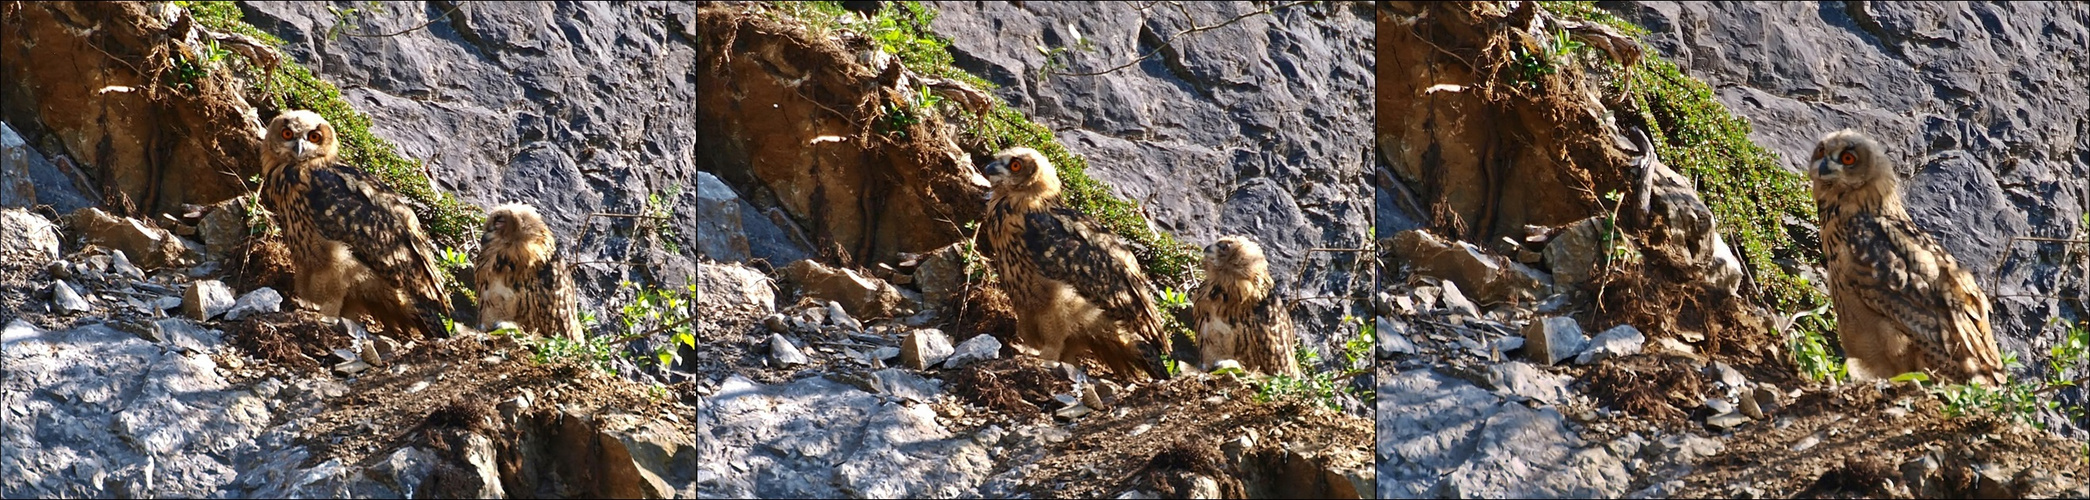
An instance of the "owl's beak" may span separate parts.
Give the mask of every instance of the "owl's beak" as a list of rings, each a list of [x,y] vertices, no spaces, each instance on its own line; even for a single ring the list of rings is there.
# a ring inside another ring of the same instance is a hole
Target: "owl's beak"
[[[296,157],[303,157],[309,148],[308,149],[309,142],[302,139],[294,141],[293,150]]]
[[[990,163],[983,168],[980,172],[991,182],[996,182],[1008,175],[1007,163],[1008,159],[999,159]]]
[[[1836,162],[1831,161],[1826,157],[1816,161],[1816,177],[1823,178],[1831,177],[1837,174],[1839,170]]]

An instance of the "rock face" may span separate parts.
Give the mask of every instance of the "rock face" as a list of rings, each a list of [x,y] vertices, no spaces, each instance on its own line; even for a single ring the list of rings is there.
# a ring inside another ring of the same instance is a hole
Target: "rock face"
[[[1372,148],[1362,132],[1370,129],[1374,47],[1370,6],[1295,7],[1246,18],[1224,28],[1169,39],[1187,28],[1214,24],[1262,8],[1241,2],[1183,4],[1182,9],[1135,10],[1136,4],[954,3],[939,4],[931,29],[951,38],[956,65],[999,86],[996,95],[1033,120],[1052,129],[1066,149],[1089,159],[1089,175],[1113,187],[1119,196],[1142,203],[1154,225],[1200,247],[1228,234],[1252,235],[1265,250],[1278,288],[1300,297],[1345,295],[1354,284],[1352,252],[1308,252],[1313,247],[1360,247],[1366,244],[1373,201],[1365,182]],[[1169,48],[1130,67],[1096,76],[1038,76],[1049,60],[1038,48],[1083,47],[1053,56],[1069,72],[1100,72],[1156,50],[1165,38]],[[1333,325],[1342,313],[1329,301],[1306,301],[1293,312],[1298,325]],[[1319,345],[1332,328],[1300,328],[1307,345]]]
[[[987,446],[942,427],[927,404],[897,401],[897,396],[875,394],[823,377],[812,377],[781,385],[759,386],[736,374],[722,382],[717,397],[705,399],[698,412],[698,486],[701,497],[880,497],[955,497],[976,495],[977,486],[992,472]],[[890,371],[880,375],[918,379],[916,383],[899,384],[920,387],[919,376]]]
[[[1535,409],[1460,379],[1424,368],[1381,379],[1378,389],[1378,495],[1382,498],[1500,498],[1619,497],[1631,481],[1623,459],[1600,446],[1589,446],[1569,428],[1559,411],[1549,406]]]
[[[48,220],[22,209],[0,209],[0,255],[32,262],[48,261],[59,258],[60,240],[56,225]]]
[[[2061,250],[2061,243],[2011,242],[2017,236],[2069,238],[2090,206],[2090,137],[2090,119],[2077,104],[2090,99],[2090,62],[2082,49],[2090,35],[2090,7],[2069,2],[2004,4],[1851,2],[1826,6],[1781,4],[1706,4],[1687,2],[1646,2],[1611,6],[1619,15],[1653,31],[1645,40],[1654,50],[1714,87],[1717,100],[1754,123],[1751,139],[1780,154],[1787,165],[1798,170],[1820,135],[1849,126],[1879,139],[1905,179],[1902,190],[1917,224],[1932,234],[1988,289],[1996,308],[1991,318],[2003,348],[2020,356],[2043,351],[2042,332],[2050,318],[2090,315],[2071,301],[2020,295],[2071,297],[2090,293],[2090,272],[2080,260],[2059,266],[2044,256]]]
[[[338,16],[322,5],[257,2],[239,4],[248,23],[286,41],[283,52],[341,89],[344,100],[371,118],[371,132],[397,144],[404,157],[429,160],[434,183],[470,203],[485,207],[521,201],[535,206],[573,261],[641,261],[641,266],[578,265],[574,277],[585,308],[599,308],[611,299],[620,280],[678,286],[696,272],[692,249],[699,230],[696,221],[695,132],[688,124],[695,98],[694,5],[682,2],[645,2],[622,4],[475,4],[432,2],[399,11],[365,9],[354,18],[357,31],[405,34],[381,37],[327,36]],[[674,246],[636,235],[633,219],[587,219],[590,212],[645,214],[651,196],[659,196],[670,216]]]

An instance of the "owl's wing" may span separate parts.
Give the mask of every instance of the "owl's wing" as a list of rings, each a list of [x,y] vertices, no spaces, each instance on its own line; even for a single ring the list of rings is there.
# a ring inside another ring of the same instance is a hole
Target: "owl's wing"
[[[1112,318],[1130,324],[1144,341],[1139,346],[1142,355],[1158,367],[1159,353],[1167,351],[1169,340],[1147,288],[1147,283],[1131,253],[1124,248],[1115,235],[1106,232],[1080,212],[1062,207],[1027,214],[1021,237],[1024,249],[1045,277],[1067,283],[1084,299],[1100,307]],[[1166,376],[1164,372],[1151,374],[1158,378]]]
[[[1862,215],[1851,218],[1850,239],[1857,244],[1853,254],[1857,261],[1847,277],[1864,303],[1943,359],[1971,361],[1975,374],[2000,370],[2004,364],[1988,323],[1990,305],[1970,274],[1960,269],[1943,247],[1908,221]]]
[[[406,289],[425,305],[440,305],[442,314],[449,314],[449,302],[435,258],[433,246],[420,228],[415,213],[375,176],[351,166],[338,164],[312,170],[305,196],[314,213],[313,220],[322,237],[346,244],[357,260]]]
[[[582,340],[581,327],[578,320],[576,289],[562,251],[555,248],[548,259],[540,267],[535,279],[544,290],[545,311],[552,316],[552,322],[564,331],[554,333],[574,340]]]

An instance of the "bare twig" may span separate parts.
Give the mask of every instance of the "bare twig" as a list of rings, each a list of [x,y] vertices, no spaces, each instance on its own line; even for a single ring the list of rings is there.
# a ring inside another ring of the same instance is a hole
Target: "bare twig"
[[[1096,76],[1115,72],[1138,64],[1150,58],[1171,45],[1178,38],[1185,35],[1221,28],[1255,15],[1268,14],[1277,10],[1305,4],[1314,3],[1311,1],[1298,1],[1279,5],[1266,7],[1258,11],[1246,13],[1213,25],[1203,26],[1194,26],[1195,19],[1190,19],[1193,27],[1178,32],[1164,40],[1159,46],[1132,60],[1114,67],[1097,72],[1073,73],[1055,71],[1051,74],[1066,76]],[[1188,11],[1182,13],[1188,18]]]
[[[338,33],[347,36],[373,38],[398,36],[406,33],[424,28],[436,22],[447,18],[461,8],[463,4],[459,3],[454,5],[446,12],[419,25],[396,32],[388,34],[376,35],[367,34],[349,33],[344,30]]]

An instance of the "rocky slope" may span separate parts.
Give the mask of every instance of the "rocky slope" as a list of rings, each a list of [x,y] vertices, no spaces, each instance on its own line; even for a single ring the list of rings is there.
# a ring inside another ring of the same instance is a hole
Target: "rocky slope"
[[[469,331],[448,339],[392,339],[343,320],[320,317],[277,291],[287,281],[278,246],[238,197],[258,170],[258,127],[284,98],[369,112],[374,131],[429,167],[408,176],[479,205],[526,201],[541,208],[577,269],[583,304],[610,324],[634,291],[621,280],[677,288],[693,276],[694,132],[669,122],[693,91],[689,3],[548,6],[542,11],[490,5],[366,5],[339,13],[287,4],[197,4],[193,12],[169,3],[0,3],[7,36],[0,39],[0,158],[6,173],[0,225],[0,354],[8,370],[0,380],[1,496],[209,496],[220,497],[427,496],[694,497],[695,483],[693,384],[660,385],[680,373],[541,356],[515,341]],[[256,79],[285,60],[310,64],[319,79]],[[478,235],[475,223],[436,237],[469,253]],[[341,85],[348,102],[328,101],[332,87],[285,89],[285,82]],[[658,214],[659,225],[598,214]],[[425,224],[441,217],[450,206],[421,207]],[[291,40],[282,53],[258,38],[272,34]],[[336,20],[347,33],[327,37]]]
[[[1885,144],[1905,181],[1903,188],[1916,222],[1935,236],[1982,282],[1996,310],[1992,320],[2003,348],[2025,360],[2041,359],[2064,330],[2051,320],[2090,321],[2090,261],[2062,242],[2017,240],[2021,237],[2082,240],[2090,237],[2090,119],[2080,105],[2090,97],[2090,7],[2075,3],[1850,2],[1821,6],[1763,3],[1708,4],[1683,2],[1599,3],[1648,30],[1647,45],[1713,86],[1718,100],[1754,124],[1751,139],[1778,152],[1787,168],[1798,169],[1819,135],[1849,126],[1870,134]],[[2027,376],[2047,376],[2041,363],[2029,363]]]
[[[1379,133],[1385,289],[1379,297],[1379,491],[1385,497],[1494,496],[1888,496],[2080,496],[2086,492],[2082,442],[1996,414],[1951,415],[1944,397],[1902,383],[1825,385],[1798,374],[1806,362],[1797,318],[1763,309],[1780,294],[1762,250],[1788,263],[1806,250],[1744,248],[1739,242],[1804,241],[1804,222],[1714,219],[1732,212],[1735,203],[1704,194],[1728,192],[1775,204],[1804,188],[1790,172],[1766,175],[1722,108],[1641,62],[1624,29],[1590,19],[1604,12],[1561,5],[1392,3],[1380,5],[1381,58],[1403,63],[1379,67]],[[1844,64],[1765,55],[1799,52],[1796,33],[1812,33],[1814,5],[1620,6],[1649,18],[1657,40],[1670,31],[1669,51],[1701,54],[1690,66],[1714,72],[1756,68],[1787,76]],[[1911,194],[1936,221],[1980,226],[2013,209],[1983,194],[2019,188],[2030,212],[2076,217],[2071,176],[2010,186],[1963,187],[1964,181],[1996,178],[1970,170],[1947,189],[1936,171]],[[1764,98],[1748,87],[1723,85],[1717,94],[1738,114],[1759,120],[1753,138],[1787,159],[1819,135],[1842,124],[1792,123],[1791,137],[1763,132]],[[2063,279],[2080,272],[2055,249],[2033,273]],[[1853,113],[1867,105],[1815,94],[1804,101]],[[2075,31],[2057,20],[2045,35],[2066,40]],[[2024,359],[2045,359],[2045,348],[2017,344]],[[2075,170],[2066,156],[2048,166],[2064,176]],[[1769,226],[1786,236],[1767,238],[1750,228]],[[2047,129],[2080,127],[2072,114]],[[1986,212],[1936,218],[1942,209]],[[1785,12],[1786,18],[1758,19],[1762,11]],[[1940,67],[1936,79],[1959,77]],[[2076,314],[2056,307],[2038,314]],[[2058,284],[2065,299],[2076,285]],[[1884,96],[1899,87],[1873,87]]]

